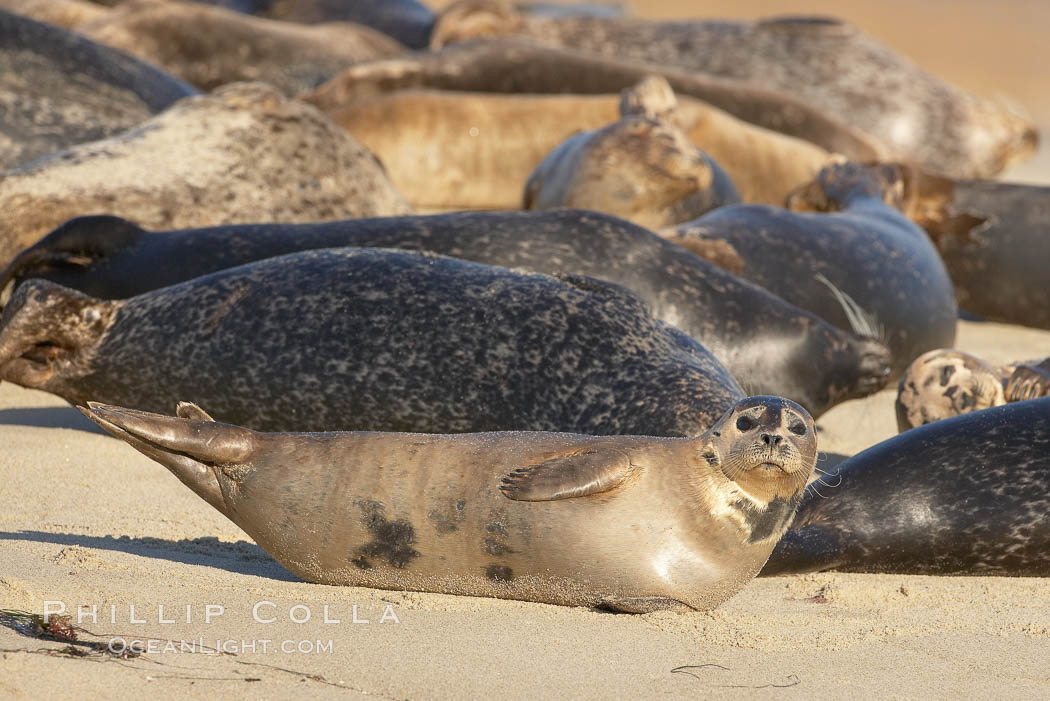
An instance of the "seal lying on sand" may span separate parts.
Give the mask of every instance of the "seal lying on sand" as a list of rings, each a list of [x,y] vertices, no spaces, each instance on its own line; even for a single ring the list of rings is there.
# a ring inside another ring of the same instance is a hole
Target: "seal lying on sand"
[[[295,0],[291,2],[287,0],[192,0],[195,2],[219,6],[236,11],[276,20],[313,24],[327,22],[350,22],[371,27],[394,38],[402,44],[413,49],[422,49],[428,45],[431,28],[436,18],[430,9],[416,0]]]
[[[72,29],[88,21],[96,19],[105,15],[107,10],[87,0],[0,0],[0,10],[9,12],[65,29]]]
[[[148,232],[124,220],[110,216],[83,217],[68,222],[20,255],[0,276],[0,292],[11,283],[39,276],[103,299],[125,298],[252,261],[302,250],[346,246],[425,250],[476,262],[553,274],[566,272],[606,279],[631,289],[649,304],[654,316],[680,328],[703,344],[750,392],[775,393],[796,400],[816,416],[844,399],[864,396],[883,387],[889,372],[889,352],[877,340],[851,335],[629,222],[598,213],[565,210],[521,213],[474,212],[430,216],[365,219],[295,225],[271,224],[243,225],[171,232]]]
[[[347,69],[303,98],[328,112],[399,90],[424,88],[495,93],[562,94],[616,94],[653,74],[665,77],[677,95],[696,98],[747,122],[814,143],[827,150],[858,161],[872,161],[890,157],[891,152],[869,136],[830,117],[794,97],[749,86],[732,81],[676,71],[665,66],[624,61],[580,51],[541,46],[521,40],[506,38],[467,43],[428,53],[421,52],[394,59],[358,64]]]
[[[817,458],[813,421],[802,407],[777,397],[751,397],[736,404],[700,438],[603,437],[541,433],[488,433],[451,436],[385,433],[261,433],[212,421],[194,405],[181,405],[177,419],[91,403],[84,413],[109,432],[158,462],[237,525],[294,574],[310,582],[505,598],[642,613],[665,609],[711,609],[732,596],[757,573],[790,520]]]
[[[0,170],[10,169],[71,145],[101,139],[135,126],[180,99],[196,93],[196,89],[148,64],[62,29],[0,10],[0,128]]]
[[[114,138],[80,145],[15,170],[0,174],[0,261],[5,261],[71,216],[104,212],[130,217],[149,227],[185,227],[260,220],[307,221],[358,216],[402,214],[410,208],[388,181],[374,156],[315,108],[280,96],[273,88],[260,84],[233,84],[206,95],[187,98],[156,117]]]
[[[740,202],[739,192],[720,165],[693,144],[670,119],[678,106],[673,93],[664,78],[652,77],[624,93],[620,120],[596,130],[578,133],[557,146],[533,171],[525,185],[522,209],[584,208],[620,216],[648,228],[662,228],[694,219],[713,209]]]
[[[956,177],[989,177],[1034,154],[1038,139],[1034,123],[1000,104],[980,99],[931,75],[872,37],[839,20],[827,17],[778,17],[757,21],[723,21],[695,20],[658,22],[635,19],[571,18],[555,19],[523,15],[501,0],[462,0],[443,10],[433,30],[430,43],[434,49],[453,42],[491,36],[514,35],[555,46],[571,47],[621,59],[683,69],[797,97],[834,119],[859,128],[892,149],[895,158],[915,161],[934,171]]]
[[[892,166],[870,168],[852,163],[836,163],[823,169],[815,182],[801,189],[789,202],[794,209],[811,209],[821,213],[799,212],[759,205],[739,205],[722,208],[668,231],[667,238],[686,247],[718,241],[732,246],[743,261],[739,274],[791,302],[845,328],[858,329],[868,328],[885,339],[893,357],[893,374],[899,377],[915,357],[930,349],[951,346],[955,338],[957,309],[951,280],[929,237],[889,202],[898,203],[900,180],[898,169]]]
[[[830,570],[901,574],[1050,576],[1050,519],[1045,518],[1050,497],[1050,397],[991,408],[937,422],[899,434],[839,464],[826,487],[814,484],[806,491],[796,517],[763,570],[764,575]]]
[[[912,169],[906,171],[906,213],[927,231],[940,252],[954,284],[959,306],[988,320],[1050,329],[1050,276],[1046,273],[1050,254],[1050,187],[978,180],[952,180]]]
[[[622,287],[578,275],[555,278],[418,253],[371,249],[337,249],[293,254],[227,270],[121,301],[101,301],[47,281],[31,280],[19,286],[5,307],[0,328],[0,379],[56,394],[75,404],[98,400],[149,410],[176,403],[178,397],[194,398],[214,408],[216,418],[266,430],[389,430],[445,433],[496,430],[564,430],[590,434],[699,435],[744,395],[732,376],[696,341],[650,316],[645,303]]]
[[[932,422],[1010,402],[1032,399],[1050,395],[1050,359],[993,367],[982,359],[968,353],[951,349],[937,349],[919,356],[909,367],[899,384],[895,405],[898,427],[902,431]]]
[[[560,143],[580,131],[597,129],[618,119],[620,95],[515,95],[408,89],[329,111],[328,115],[380,158],[393,184],[419,209],[518,209],[521,204],[522,187],[532,170]],[[782,205],[791,189],[810,181],[829,160],[829,152],[809,142],[750,124],[694,98],[680,98],[671,118],[695,146],[702,149],[724,168],[745,202]]]
[[[371,28],[345,23],[308,26],[257,18],[219,8],[155,0],[128,0],[103,17],[78,27],[77,31],[99,42],[122,50],[161,67],[204,90],[209,90],[233,82],[258,80],[273,85],[289,96],[316,87],[343,69],[358,62],[395,56],[407,50],[391,38]]]

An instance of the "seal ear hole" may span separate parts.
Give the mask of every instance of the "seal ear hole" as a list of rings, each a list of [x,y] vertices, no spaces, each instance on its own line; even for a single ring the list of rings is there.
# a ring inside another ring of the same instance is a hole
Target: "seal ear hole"
[[[757,422],[753,419],[747,416],[740,416],[736,422],[736,428],[741,431],[744,432],[751,430],[757,426]]]

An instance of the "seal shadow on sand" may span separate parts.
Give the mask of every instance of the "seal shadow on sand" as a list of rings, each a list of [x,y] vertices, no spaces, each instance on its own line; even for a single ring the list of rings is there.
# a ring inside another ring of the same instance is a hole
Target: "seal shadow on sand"
[[[233,543],[220,541],[214,537],[201,537],[176,541],[151,537],[101,536],[21,530],[16,532],[0,531],[0,541],[17,540],[122,552],[139,556],[198,566],[210,567],[238,574],[243,574],[290,582],[302,581],[279,564],[257,545],[244,540]]]
[[[75,407],[33,407],[0,409],[0,425],[16,425],[32,427],[73,429],[103,435],[107,435],[101,428],[84,417]]]

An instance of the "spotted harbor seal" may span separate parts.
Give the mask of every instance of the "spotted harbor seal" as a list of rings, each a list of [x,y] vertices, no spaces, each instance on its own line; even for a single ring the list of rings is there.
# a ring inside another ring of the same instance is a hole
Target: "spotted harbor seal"
[[[989,177],[1034,154],[1038,139],[1034,124],[1005,105],[976,97],[931,75],[858,28],[831,17],[777,17],[756,21],[650,21],[631,18],[548,18],[523,15],[501,0],[461,0],[442,11],[430,37],[434,49],[457,41],[512,34],[535,41],[714,76],[797,97],[843,123],[858,127],[892,149],[895,158],[915,161],[934,171],[956,177]]]
[[[913,358],[930,349],[951,346],[955,339],[957,308],[951,280],[931,240],[894,205],[899,202],[900,174],[895,166],[872,168],[853,163],[833,163],[822,170],[814,182],[802,188],[790,201],[795,211],[759,205],[739,205],[722,208],[666,232],[669,239],[686,246],[717,241],[730,245],[743,261],[739,274],[791,302],[847,329],[866,330],[885,339],[893,358],[893,376],[900,377]]]
[[[906,431],[840,463],[824,488],[815,483],[806,492],[794,520],[763,570],[763,575],[829,570],[909,574],[1050,576],[1050,521],[1046,517],[1050,493],[1050,397],[977,411]]]
[[[395,186],[419,209],[519,209],[523,183],[550,151],[577,132],[598,129],[618,119],[620,95],[511,95],[429,90],[404,90],[329,111],[328,115],[380,158]],[[694,98],[680,97],[671,118],[695,146],[703,150],[725,170],[745,202],[782,205],[791,189],[811,180],[829,160],[828,151],[808,142],[751,124]]]
[[[663,75],[677,95],[696,98],[754,125],[809,141],[827,150],[861,162],[888,158],[892,153],[874,139],[791,96],[757,88],[732,81],[678,71],[666,66],[624,61],[587,52],[543,46],[513,38],[499,38],[452,46],[435,52],[420,52],[402,57],[353,65],[302,98],[329,112],[397,90],[427,88],[476,92],[542,94],[616,94],[651,75]]]
[[[194,0],[194,2],[218,6],[244,13],[281,21],[311,24],[331,22],[349,22],[370,27],[394,38],[402,44],[413,49],[422,49],[428,45],[431,28],[436,18],[431,9],[415,0]]]
[[[844,399],[866,396],[884,386],[889,370],[889,352],[880,342],[845,332],[816,317],[629,222],[599,213],[564,210],[547,212],[476,212],[414,217],[359,219],[328,223],[239,225],[180,231],[147,232],[128,221],[110,216],[83,217],[70,221],[18,256],[0,275],[0,290],[35,276],[105,299],[125,298],[252,261],[307,249],[352,246],[424,250],[481,263],[553,274],[568,272],[609,280],[629,288],[649,304],[653,315],[698,339],[751,393],[775,393],[796,400],[817,416]]]
[[[0,170],[13,168],[55,151],[77,144],[104,138],[135,126],[183,98],[197,93],[197,89],[150,65],[58,27],[0,10],[0,126]]]
[[[266,430],[387,430],[440,433],[497,430],[563,430],[588,434],[699,435],[744,395],[732,377],[696,340],[652,317],[643,301],[622,287],[586,277],[529,274],[421,253],[372,249],[338,249],[301,252],[238,267],[120,301],[101,301],[47,281],[31,280],[19,286],[4,309],[0,331],[0,379],[50,392],[78,405],[94,400],[151,410],[193,397],[213,408],[216,418]]]
[[[910,365],[899,384],[895,405],[898,427],[902,431],[962,414],[1002,405],[1011,401],[1021,401],[1050,395],[1050,358],[995,367],[974,355],[952,349],[938,349],[922,354]]]
[[[1050,278],[1046,275],[1050,253],[1050,187],[978,180],[952,180],[911,168],[908,174],[905,212],[927,231],[937,247],[952,278],[960,307],[987,320],[1050,329]]]
[[[741,202],[738,191],[721,166],[695,145],[670,119],[677,106],[672,90],[663,78],[653,76],[623,94],[620,120],[599,129],[576,134],[557,146],[532,172],[525,185],[522,209],[584,208],[616,215],[648,228],[659,228],[691,220],[713,209]]]
[[[310,26],[253,17],[216,7],[157,0],[128,0],[101,18],[79,26],[77,31],[99,42],[124,51],[157,65],[202,89],[209,90],[233,82],[258,80],[273,85],[289,96],[316,87],[343,69],[357,62],[397,56],[407,49],[393,39],[373,29],[344,22]]]
[[[208,95],[187,98],[139,126],[113,138],[79,145],[0,175],[0,261],[8,259],[70,217],[94,213],[110,213],[130,217],[146,225],[160,228],[196,226],[260,220],[311,221],[344,217],[401,214],[411,209],[387,179],[374,156],[313,107],[285,98],[268,85],[253,83],[229,85]]]
[[[792,516],[817,456],[812,418],[797,404],[775,397],[752,397],[735,404],[702,437],[676,439],[536,433],[486,433],[451,436],[386,433],[262,433],[211,421],[198,407],[181,405],[178,419],[92,403],[84,412],[106,430],[159,463],[236,524],[293,573],[310,582],[505,598],[642,613],[665,609],[711,609],[732,596],[758,572]]]

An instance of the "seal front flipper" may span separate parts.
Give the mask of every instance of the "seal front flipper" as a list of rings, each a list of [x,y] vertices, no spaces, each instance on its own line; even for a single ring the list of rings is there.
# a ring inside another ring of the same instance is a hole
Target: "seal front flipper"
[[[251,455],[255,446],[255,433],[247,429],[216,422],[197,406],[189,403],[179,403],[177,418],[89,402],[87,408],[79,407],[84,414],[112,435],[125,441],[144,454],[165,466],[185,484],[219,511],[229,516],[212,466],[244,463]]]
[[[1005,392],[1006,400],[1012,402],[1039,398],[1050,394],[1050,357],[1039,364],[1023,364],[1018,366],[1011,375],[1006,385]]]
[[[623,597],[611,595],[602,597],[595,605],[597,609],[614,612],[643,614],[667,610],[683,613],[695,611],[693,607],[675,599],[667,597]]]
[[[508,498],[520,501],[549,501],[581,497],[608,492],[622,485],[629,476],[639,469],[631,463],[627,454],[620,451],[593,450],[573,455],[554,458],[519,468],[504,477],[499,489]]]

